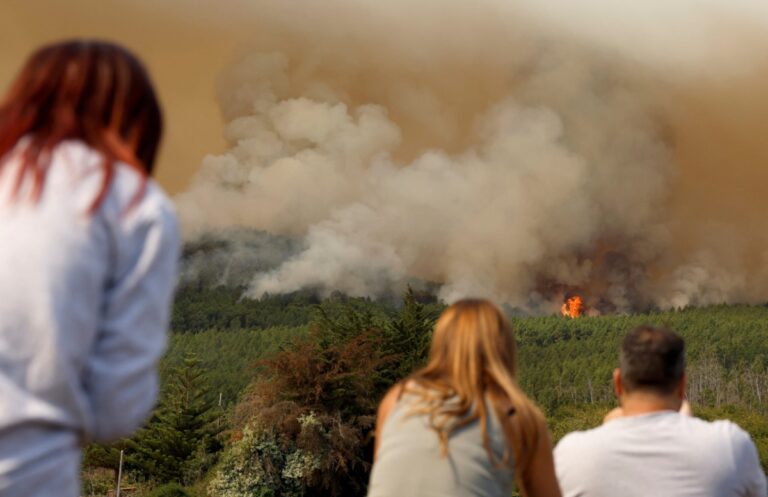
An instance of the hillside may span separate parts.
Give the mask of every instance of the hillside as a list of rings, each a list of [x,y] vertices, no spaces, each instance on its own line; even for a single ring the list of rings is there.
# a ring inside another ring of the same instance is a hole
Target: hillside
[[[221,428],[217,436],[223,445],[206,456],[204,468],[182,482],[203,495],[237,495],[248,475],[251,492],[265,485],[284,495],[363,495],[370,457],[370,433],[376,401],[390,384],[424,359],[431,324],[442,306],[426,295],[408,294],[403,304],[333,296],[322,301],[306,293],[244,301],[236,290],[221,287],[212,289],[186,288],[179,293],[174,314],[174,331],[162,369],[165,385],[171,385],[185,359],[195,355],[205,385],[202,394],[210,408],[208,420]],[[704,308],[623,316],[588,317],[572,320],[557,316],[512,318],[519,343],[520,384],[545,409],[555,441],[571,430],[595,427],[614,402],[609,376],[616,364],[618,344],[625,331],[642,323],[667,325],[684,335],[688,350],[689,396],[696,414],[708,419],[729,417],[753,434],[765,469],[768,465],[768,367],[768,306],[715,306]],[[159,483],[150,471],[134,468],[131,478]],[[339,463],[350,464],[346,470],[338,470]],[[266,466],[252,466],[261,459]],[[174,389],[164,388],[165,397]]]

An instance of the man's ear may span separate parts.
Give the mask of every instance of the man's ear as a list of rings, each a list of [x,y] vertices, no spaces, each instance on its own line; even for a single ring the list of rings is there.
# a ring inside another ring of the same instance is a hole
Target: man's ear
[[[621,371],[619,368],[615,368],[613,372],[613,381],[615,392],[617,397],[621,397],[623,391],[623,387],[621,379]]]

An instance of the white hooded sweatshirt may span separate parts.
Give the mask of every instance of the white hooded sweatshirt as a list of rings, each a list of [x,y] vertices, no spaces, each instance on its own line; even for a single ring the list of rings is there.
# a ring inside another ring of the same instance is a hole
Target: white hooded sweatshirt
[[[143,422],[154,406],[158,390],[157,363],[164,350],[173,288],[176,281],[179,239],[175,214],[168,198],[152,180],[148,180],[145,193],[131,206],[141,185],[139,174],[126,165],[118,163],[106,197],[95,213],[87,212],[105,178],[100,155],[78,141],[64,141],[54,149],[41,197],[37,202],[29,200],[31,178],[24,182],[15,200],[13,193],[19,165],[18,153],[11,153],[0,169],[0,496],[73,497],[79,494],[80,447],[88,441],[109,441],[129,435]]]

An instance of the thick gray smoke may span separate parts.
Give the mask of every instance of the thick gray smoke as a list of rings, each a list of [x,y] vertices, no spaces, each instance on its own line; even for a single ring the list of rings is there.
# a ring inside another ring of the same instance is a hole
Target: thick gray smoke
[[[233,227],[204,233],[185,244],[182,256],[182,265],[180,279],[181,285],[192,285],[238,287],[244,287],[249,285],[254,275],[274,270],[286,261],[300,252],[302,247],[299,241],[293,238],[277,236],[261,231]]]
[[[467,295],[489,296],[522,309],[545,313],[557,309],[568,291],[585,293],[591,307],[622,311],[652,304],[671,307],[748,298],[744,278],[726,269],[708,249],[697,250],[691,259],[669,258],[674,241],[666,207],[677,173],[669,132],[661,121],[650,90],[640,72],[600,52],[519,32],[508,45],[496,47],[510,54],[482,54],[482,43],[472,38],[456,65],[439,44],[427,43],[403,62],[393,51],[401,42],[370,48],[370,60],[355,58],[366,52],[332,40],[317,48],[249,52],[222,76],[219,92],[230,149],[225,154],[207,157],[190,190],[177,198],[188,237],[228,226],[245,226],[302,239],[304,248],[274,269],[255,272],[248,295],[288,292],[308,287],[357,295],[377,295],[414,279],[440,284],[441,296],[448,301]],[[505,39],[498,30],[476,31],[491,42]],[[433,59],[437,67],[418,69]],[[366,63],[379,68],[367,72]]]

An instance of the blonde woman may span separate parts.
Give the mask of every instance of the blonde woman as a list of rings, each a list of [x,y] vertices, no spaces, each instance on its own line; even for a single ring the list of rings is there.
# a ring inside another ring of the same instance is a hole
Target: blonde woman
[[[436,324],[427,365],[393,387],[382,400],[377,414],[375,459],[368,491],[368,497],[434,496],[455,497],[463,496],[510,497],[515,481],[522,495],[533,497],[557,497],[561,495],[555,476],[551,443],[543,415],[531,400],[521,391],[516,382],[516,349],[513,331],[507,319],[496,306],[485,300],[468,299],[457,302],[445,310]]]

